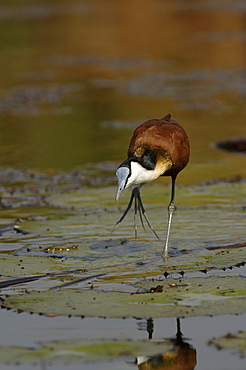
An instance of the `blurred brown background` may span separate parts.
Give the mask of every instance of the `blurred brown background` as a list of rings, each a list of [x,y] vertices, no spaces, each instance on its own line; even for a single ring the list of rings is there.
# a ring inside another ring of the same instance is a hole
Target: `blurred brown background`
[[[243,1],[210,0],[170,1],[152,0],[131,1],[95,0],[90,1],[32,0],[14,1],[1,0],[0,8],[0,166],[71,170],[89,163],[111,162],[116,165],[126,158],[127,146],[134,127],[139,123],[150,118],[159,118],[169,113],[185,127],[190,138],[192,153],[189,167],[179,176],[179,183],[197,183],[209,179],[246,175],[245,157],[214,148],[211,144],[217,141],[245,135],[246,55],[246,7]]]

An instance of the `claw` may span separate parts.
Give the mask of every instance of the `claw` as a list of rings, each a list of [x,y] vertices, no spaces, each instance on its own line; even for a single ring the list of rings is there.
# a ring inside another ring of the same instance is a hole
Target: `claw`
[[[128,213],[132,206],[133,201],[134,199],[134,222],[135,236],[137,239],[137,225],[136,218],[138,211],[140,217],[141,223],[144,230],[145,230],[143,219],[144,218],[148,226],[152,231],[156,237],[160,240],[160,239],[158,235],[152,226],[148,218],[144,207],[141,199],[139,187],[138,185],[137,187],[133,188],[131,196],[127,207],[123,214],[114,227],[112,231],[113,232],[118,225],[122,222]]]
[[[128,212],[131,208],[132,204],[134,198],[133,191],[132,192],[131,197],[127,207],[120,219],[118,220],[114,227],[112,231],[113,232],[118,225],[118,224],[122,222],[126,216]]]

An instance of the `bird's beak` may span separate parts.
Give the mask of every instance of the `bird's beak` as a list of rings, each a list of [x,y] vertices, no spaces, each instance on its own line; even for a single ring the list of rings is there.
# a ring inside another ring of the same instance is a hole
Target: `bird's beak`
[[[121,167],[116,171],[116,175],[118,180],[118,188],[116,196],[116,201],[118,201],[120,197],[121,194],[126,187],[126,185],[130,170],[126,167]]]

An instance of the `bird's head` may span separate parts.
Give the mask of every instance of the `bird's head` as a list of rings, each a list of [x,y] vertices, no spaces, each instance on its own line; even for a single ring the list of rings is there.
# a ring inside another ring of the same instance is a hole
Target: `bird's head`
[[[116,196],[116,201],[118,201],[123,190],[127,188],[132,185],[137,185],[152,181],[158,178],[160,175],[155,166],[153,169],[148,169],[140,162],[134,158],[130,158],[121,164],[117,169],[116,174],[118,181],[118,188]]]
[[[145,145],[140,147],[135,151],[133,156],[124,161],[117,169],[116,174],[118,181],[118,188],[116,196],[116,201],[118,201],[123,190],[127,188],[132,185],[137,185],[146,183],[155,180],[162,175],[168,170],[172,167],[172,163],[171,159],[168,154],[164,151],[158,148],[150,149]]]
[[[143,184],[150,181],[155,179],[160,176],[154,176],[153,178],[153,170],[149,170],[144,167],[136,158],[130,158],[123,162],[118,168],[116,172],[116,174],[118,181],[118,188],[116,196],[116,201],[118,201],[123,190],[131,186],[132,185],[136,185]]]
[[[118,201],[123,190],[127,188],[134,183],[134,177],[132,173],[132,164],[130,160],[127,160],[121,164],[118,168],[116,172],[116,176],[118,181],[118,188],[116,196],[116,201]]]

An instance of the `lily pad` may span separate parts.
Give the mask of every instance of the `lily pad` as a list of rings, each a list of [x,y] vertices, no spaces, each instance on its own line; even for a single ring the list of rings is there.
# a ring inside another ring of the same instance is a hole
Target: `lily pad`
[[[1,363],[21,363],[32,364],[39,363],[40,359],[43,363],[70,364],[88,361],[92,361],[94,362],[107,359],[111,360],[120,358],[129,360],[129,357],[143,356],[150,355],[160,350],[160,343],[161,345],[161,350],[165,352],[173,349],[173,344],[171,340],[161,341],[163,342],[151,341],[114,340],[94,340],[76,339],[76,341],[71,340],[43,342],[38,346],[33,348],[13,347],[0,347],[0,358]]]
[[[229,333],[225,336],[217,338],[215,338],[209,341],[209,345],[212,345],[216,347],[221,350],[221,349],[232,350],[244,357],[246,357],[246,332],[244,331],[245,332],[233,333]]]
[[[117,290],[110,286],[108,290],[103,289],[107,281],[103,283],[104,277],[101,277],[102,281],[95,285],[92,289],[88,287],[82,288],[40,292],[36,291],[25,293],[17,296],[13,295],[2,299],[2,307],[15,309],[37,313],[41,313],[70,316],[109,317],[113,318],[132,317],[138,317],[142,318],[155,317],[187,317],[212,315],[229,314],[239,314],[245,312],[245,278],[241,277],[227,277],[225,278],[212,276],[208,278],[167,279],[162,282],[156,281],[141,280],[131,286],[130,282],[128,282],[130,292]],[[153,285],[158,285],[163,285],[163,289],[153,293]],[[126,283],[123,279],[121,284]]]
[[[49,212],[43,211],[49,216],[45,218],[24,219],[15,229],[29,234],[22,238],[26,240],[26,245],[30,251],[21,250],[15,252],[15,255],[47,257],[52,257],[46,253],[40,256],[44,246],[54,250],[55,255],[61,249],[60,257],[66,258],[66,265],[70,268],[81,266],[88,269],[88,261],[91,268],[99,269],[98,260],[101,266],[112,272],[111,266],[117,266],[119,274],[122,267],[127,265],[129,271],[134,270],[137,263],[139,276],[149,276],[165,272],[180,271],[191,271],[227,268],[242,264],[246,261],[245,218],[245,210],[238,204],[243,202],[246,185],[242,183],[238,184],[218,184],[209,186],[195,187],[191,190],[186,188],[180,188],[178,192],[179,196],[177,203],[183,206],[177,209],[173,221],[169,251],[171,257],[166,261],[162,261],[161,254],[164,243],[167,214],[163,206],[158,205],[163,188],[157,185],[152,187],[151,194],[147,197],[146,210],[150,219],[158,234],[162,237],[163,241],[158,241],[151,231],[144,234],[139,226],[139,240],[131,239],[133,232],[133,213],[129,214],[126,220],[112,233],[113,226],[122,213],[114,204],[112,195],[116,188],[89,189],[85,191],[72,191],[68,193],[49,196]],[[164,186],[164,195],[169,196],[169,189]],[[145,265],[141,272],[139,265],[140,261]],[[77,250],[70,250],[75,245]],[[238,200],[234,205],[236,195]]]
[[[78,190],[63,194],[49,196],[46,206],[36,209],[34,217],[25,217],[9,229],[5,225],[1,239],[4,243],[11,243],[12,248],[2,252],[0,261],[2,288],[4,293],[8,292],[8,297],[3,299],[3,306],[31,312],[60,315],[117,317],[145,317],[218,315],[222,312],[233,313],[245,312],[242,297],[245,292],[243,285],[244,279],[240,274],[246,260],[243,209],[238,206],[231,207],[235,194],[242,196],[243,185],[227,186],[219,184],[195,189],[192,193],[188,188],[179,189],[181,206],[175,214],[172,230],[170,250],[170,257],[166,260],[162,259],[161,254],[164,242],[156,240],[150,231],[145,235],[141,232],[139,239],[125,239],[133,230],[131,214],[112,234],[112,228],[121,212],[115,205],[112,198],[113,188],[89,189],[85,192]],[[149,218],[158,225],[157,232],[161,231],[165,235],[163,228],[166,212],[162,206],[156,206],[160,188],[154,186],[146,205]],[[238,276],[212,277],[196,279],[184,274],[202,271],[219,271],[235,269]],[[183,276],[188,277],[179,284],[177,278]],[[213,197],[216,188],[220,196]],[[170,190],[166,188],[167,195]],[[187,206],[189,202],[193,207]]]

